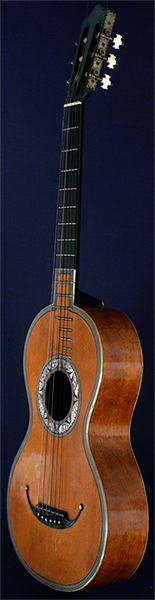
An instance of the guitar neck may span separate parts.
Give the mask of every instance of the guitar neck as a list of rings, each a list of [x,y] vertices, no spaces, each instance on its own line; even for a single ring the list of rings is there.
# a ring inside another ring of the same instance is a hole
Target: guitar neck
[[[62,142],[58,199],[54,257],[54,274],[52,283],[53,301],[54,306],[59,306],[65,308],[74,304],[78,243],[79,207],[80,194],[81,164],[82,126],[83,106],[88,97],[96,88],[97,83],[106,53],[109,41],[112,39],[111,34],[116,15],[110,11],[98,5],[93,10],[89,17],[85,19],[82,26],[78,45],[68,90],[67,98],[64,108],[62,136]],[[110,83],[110,77],[106,75],[102,82],[102,87],[106,89]],[[110,55],[112,58],[112,67],[116,64],[115,56]],[[117,35],[116,38],[117,43],[122,44],[121,37]]]
[[[55,267],[54,272],[54,294],[53,303],[56,305],[65,305],[68,297],[69,306],[74,303],[75,284],[76,276],[77,257],[78,235],[79,211],[80,190],[81,170],[81,155],[82,133],[82,102],[64,103],[64,109],[62,133],[62,141],[59,184],[57,210],[56,237],[54,263]],[[60,285],[60,279],[62,283],[70,282],[70,285]]]

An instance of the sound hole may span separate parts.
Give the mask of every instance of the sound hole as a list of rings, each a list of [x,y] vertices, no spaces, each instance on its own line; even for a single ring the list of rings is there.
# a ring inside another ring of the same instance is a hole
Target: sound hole
[[[62,421],[67,415],[70,409],[71,405],[72,395],[71,386],[68,378],[66,374],[62,371],[55,371],[49,378],[47,382],[46,389],[45,403],[48,411],[53,420],[58,421]]]

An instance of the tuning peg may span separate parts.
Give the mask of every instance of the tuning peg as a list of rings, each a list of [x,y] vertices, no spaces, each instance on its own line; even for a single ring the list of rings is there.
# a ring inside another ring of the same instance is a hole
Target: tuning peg
[[[118,64],[116,60],[116,56],[112,54],[111,53],[108,57],[106,63],[107,61],[107,65],[109,69],[113,69],[115,66],[116,65]]]
[[[112,45],[115,49],[119,49],[121,45],[124,45],[122,40],[122,36],[119,34],[115,34],[117,35],[113,38],[113,42]]]
[[[67,80],[67,84],[69,85],[70,84],[70,80],[71,79]]]
[[[74,61],[71,61],[71,65],[74,65]]]
[[[75,46],[78,46],[78,42],[75,42]]]
[[[104,89],[108,89],[109,86],[112,85],[111,78],[108,74],[105,74],[103,78],[101,80],[101,88]]]

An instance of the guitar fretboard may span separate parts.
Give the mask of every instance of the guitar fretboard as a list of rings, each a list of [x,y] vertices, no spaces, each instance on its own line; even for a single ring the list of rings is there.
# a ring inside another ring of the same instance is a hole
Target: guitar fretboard
[[[62,133],[62,143],[60,169],[57,211],[57,227],[56,240],[55,263],[55,286],[54,303],[57,304],[56,300],[57,288],[56,282],[58,273],[73,272],[75,281],[75,275],[77,255],[78,221],[80,184],[80,166],[81,144],[82,107],[82,102],[64,104],[64,113]],[[72,289],[69,294],[73,295]]]

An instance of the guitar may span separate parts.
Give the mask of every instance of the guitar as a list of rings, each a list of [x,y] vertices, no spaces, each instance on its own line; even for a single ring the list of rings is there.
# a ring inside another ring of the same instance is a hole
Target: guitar
[[[51,303],[38,314],[31,325],[26,338],[24,350],[24,375],[29,404],[30,417],[27,433],[12,465],[8,484],[7,503],[8,525],[14,548],[23,565],[29,573],[42,583],[60,591],[77,591],[88,585],[100,586],[125,580],[134,573],[143,557],[147,541],[148,529],[148,509],[144,484],[131,446],[130,435],[131,419],[140,388],[142,376],[142,354],[138,335],[131,321],[121,312],[103,307],[101,302],[83,296],[83,307],[78,299],[77,280],[80,198],[82,138],[84,105],[96,87],[105,58],[109,69],[117,63],[113,48],[118,49],[122,42],[120,34],[114,37],[111,55],[106,59],[107,49],[112,40],[111,34],[117,15],[97,5],[88,18],[83,22],[63,113],[62,139],[54,253]],[[101,80],[101,86],[106,90],[111,83],[108,73]]]

